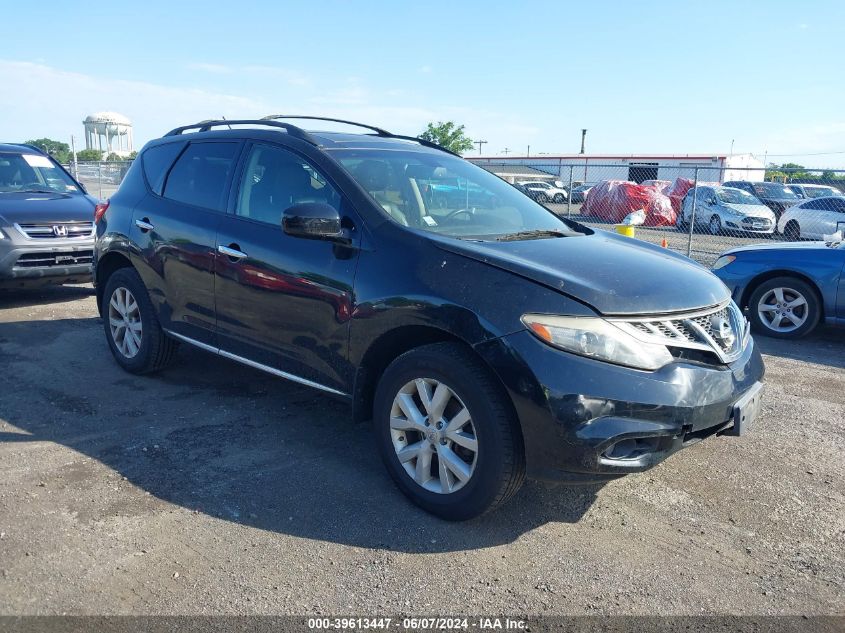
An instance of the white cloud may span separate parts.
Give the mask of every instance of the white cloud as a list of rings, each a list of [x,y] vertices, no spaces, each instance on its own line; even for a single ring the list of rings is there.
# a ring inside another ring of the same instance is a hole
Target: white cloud
[[[186,69],[190,70],[206,72],[216,74],[230,74],[233,70],[230,66],[218,64],[200,62],[186,63]]]
[[[179,125],[210,118],[241,118],[245,116],[260,116],[270,111],[269,105],[261,99],[195,88],[167,86],[145,82],[105,78],[62,70],[45,65],[26,62],[0,60],[0,111],[4,112],[0,120],[0,139],[12,141],[45,136],[67,141],[72,133],[77,136],[79,146],[83,138],[82,119],[91,112],[106,110],[116,111],[129,117],[134,123],[136,144],[140,146],[145,141],[159,136],[168,130]]]

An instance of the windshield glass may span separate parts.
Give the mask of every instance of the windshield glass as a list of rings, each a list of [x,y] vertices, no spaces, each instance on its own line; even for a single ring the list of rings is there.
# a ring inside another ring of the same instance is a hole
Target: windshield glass
[[[58,167],[44,155],[0,152],[0,192],[59,192],[64,193],[79,192],[78,188],[62,169]]]
[[[729,204],[760,204],[756,197],[743,190],[731,188],[719,188],[716,193],[720,201]]]
[[[394,221],[403,225],[454,237],[469,239],[492,239],[525,232],[528,239],[554,236],[540,233],[544,231],[570,233],[575,228],[540,205],[514,187],[487,171],[460,158],[446,154],[395,150],[362,149],[358,150],[331,150],[334,156],[387,214]]]
[[[766,183],[755,183],[754,188],[757,195],[760,196],[772,198],[789,199],[797,199],[798,197],[792,190],[782,184],[778,183],[764,182]]]
[[[816,198],[834,196],[843,196],[842,192],[833,187],[804,187],[804,192],[808,198]]]

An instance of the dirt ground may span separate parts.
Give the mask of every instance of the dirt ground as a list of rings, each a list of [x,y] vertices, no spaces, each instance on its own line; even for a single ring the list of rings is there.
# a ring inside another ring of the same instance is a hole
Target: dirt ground
[[[768,390],[761,419],[750,436],[711,439],[679,453],[651,471],[597,487],[559,487],[530,483],[501,511],[467,523],[447,524],[416,509],[392,485],[377,457],[368,425],[350,423],[348,408],[313,391],[183,346],[176,363],[160,375],[139,378],[122,372],[109,355],[90,287],[70,287],[0,296],[0,614],[454,614],[463,613],[582,614],[844,614],[845,608],[845,334],[826,329],[797,344],[757,338],[766,358]]]

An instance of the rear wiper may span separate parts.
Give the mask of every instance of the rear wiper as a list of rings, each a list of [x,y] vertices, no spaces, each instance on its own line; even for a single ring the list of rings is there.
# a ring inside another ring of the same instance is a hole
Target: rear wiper
[[[536,239],[546,237],[565,237],[573,234],[558,230],[530,230],[528,231],[522,231],[503,235],[496,238],[496,241],[510,241]]]

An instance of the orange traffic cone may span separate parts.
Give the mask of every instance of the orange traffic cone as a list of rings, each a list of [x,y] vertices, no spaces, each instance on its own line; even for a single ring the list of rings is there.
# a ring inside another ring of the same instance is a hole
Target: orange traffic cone
[[[664,248],[668,248],[668,242],[666,238],[664,237],[663,237],[661,242],[661,246]]]

